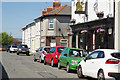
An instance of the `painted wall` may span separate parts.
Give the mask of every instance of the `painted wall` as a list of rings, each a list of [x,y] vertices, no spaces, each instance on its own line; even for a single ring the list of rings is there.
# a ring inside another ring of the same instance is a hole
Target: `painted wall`
[[[114,15],[114,0],[80,0],[80,1],[84,1],[84,3],[87,1],[88,1],[88,20],[87,19],[85,15],[83,14],[75,14],[76,8],[76,6],[77,0],[73,0],[72,3],[72,20],[73,18],[76,19],[76,23],[84,23],[82,22],[90,21],[98,19],[97,14],[96,16],[96,12],[98,12],[103,11],[104,13],[104,17],[102,18],[107,18],[107,14],[108,15],[111,17],[115,16]],[[95,3],[98,4],[98,7],[95,7]],[[84,7],[83,5],[83,9],[86,9]],[[95,8],[96,10],[97,11],[94,10]]]

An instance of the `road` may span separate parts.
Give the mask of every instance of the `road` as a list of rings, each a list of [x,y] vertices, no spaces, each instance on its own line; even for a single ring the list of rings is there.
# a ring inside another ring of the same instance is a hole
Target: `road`
[[[43,63],[39,63],[39,61],[35,62],[33,60],[33,56],[27,56],[23,54],[17,55],[16,54],[16,53],[0,52],[1,55],[2,53],[2,63],[3,71],[2,69],[3,73],[3,78],[70,78],[68,79],[72,78],[80,80],[86,80],[90,79],[93,80],[90,78],[78,79],[76,71],[72,71],[71,73],[67,73],[65,68],[64,68],[60,70],[56,67],[52,67],[48,65],[50,64],[44,65]]]

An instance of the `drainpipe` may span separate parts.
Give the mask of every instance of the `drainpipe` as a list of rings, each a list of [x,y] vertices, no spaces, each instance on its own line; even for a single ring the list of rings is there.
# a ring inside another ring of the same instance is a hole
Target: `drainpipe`
[[[115,0],[115,42],[114,40],[115,44],[115,50],[119,50],[120,52],[120,34],[119,36],[120,32],[120,18],[119,20],[120,16],[119,14],[120,12],[119,4],[120,6],[120,0]]]

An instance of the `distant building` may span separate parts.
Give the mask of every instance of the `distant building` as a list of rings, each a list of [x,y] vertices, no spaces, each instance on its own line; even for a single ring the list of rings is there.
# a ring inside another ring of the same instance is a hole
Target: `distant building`
[[[12,38],[12,42],[13,41],[11,45],[17,45],[17,46],[21,44],[22,42],[14,38]]]
[[[34,19],[35,22],[32,23],[23,28],[22,27],[23,32],[22,37],[22,42],[23,44],[27,44],[29,47],[31,51],[32,52],[33,52],[41,46],[52,46],[50,47],[57,46],[64,46],[69,47],[71,46],[69,41],[70,40],[68,34],[66,33],[71,31],[71,29],[69,24],[71,17],[71,6],[66,4],[66,5],[61,6],[61,3],[58,1],[54,1],[52,7],[49,6],[47,9],[48,10],[43,10],[42,12],[42,16],[37,18],[38,19]]]

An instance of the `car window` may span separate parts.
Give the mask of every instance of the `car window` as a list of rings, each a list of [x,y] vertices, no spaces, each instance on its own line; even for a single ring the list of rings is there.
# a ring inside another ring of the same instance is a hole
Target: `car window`
[[[105,56],[103,51],[99,51],[99,53],[97,57],[98,58],[104,58]]]
[[[115,58],[120,59],[120,52],[115,52],[117,53],[112,53],[111,56]]]
[[[54,47],[50,49],[49,53],[54,53],[55,51],[55,47]]]
[[[57,52],[60,53],[65,49],[63,48],[57,48]]]
[[[69,49],[67,47],[64,51],[63,55],[64,57],[64,54],[67,54]]]
[[[10,46],[7,47],[10,48]]]
[[[66,47],[62,52],[61,54],[64,54],[66,50]]]
[[[41,46],[40,51],[42,51],[43,47],[42,48]]]
[[[89,55],[88,55],[87,59],[95,59],[100,58],[104,58],[104,52],[102,51],[96,51],[94,52]]]
[[[44,49],[47,53],[50,49],[51,48],[44,48]]]
[[[69,55],[71,57],[81,57],[83,53],[83,50],[71,49],[70,48]]]
[[[26,45],[22,45],[19,47],[24,48],[28,48],[28,46]]]
[[[70,49],[66,49],[65,53],[63,54],[68,54],[68,50]]]

